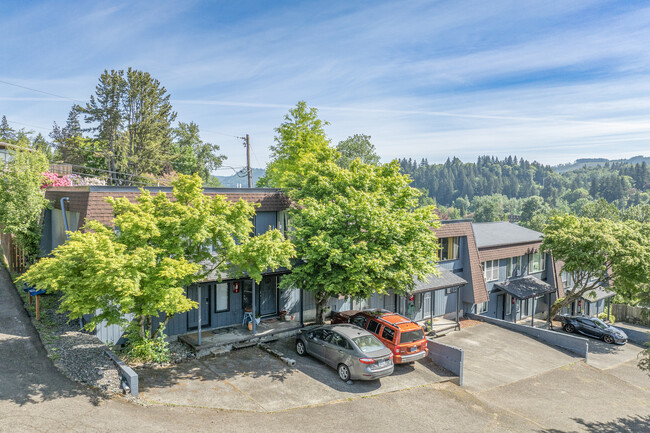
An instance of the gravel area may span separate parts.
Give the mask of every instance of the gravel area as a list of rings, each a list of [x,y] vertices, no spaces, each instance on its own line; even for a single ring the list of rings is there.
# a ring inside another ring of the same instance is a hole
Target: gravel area
[[[55,294],[41,296],[40,321],[35,320],[34,307],[26,307],[46,349],[49,357],[58,368],[69,378],[76,381],[93,387],[103,392],[110,393],[121,393],[120,378],[113,362],[104,352],[108,347],[94,335],[80,331],[77,321],[68,323],[67,316],[56,311],[59,303],[59,296]],[[28,295],[21,294],[25,300]]]

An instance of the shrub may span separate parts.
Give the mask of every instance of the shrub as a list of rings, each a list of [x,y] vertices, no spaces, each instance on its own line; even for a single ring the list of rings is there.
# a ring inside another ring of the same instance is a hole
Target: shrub
[[[609,315],[609,319],[606,312],[601,312],[598,316],[598,318],[604,321],[608,321],[612,324],[615,323],[615,316],[612,314]]]
[[[130,361],[165,363],[170,361],[169,343],[165,340],[164,327],[160,330],[157,337],[152,339],[148,331],[144,338],[139,335],[139,328],[134,321],[128,330],[127,337],[128,342],[124,352],[126,358]]]

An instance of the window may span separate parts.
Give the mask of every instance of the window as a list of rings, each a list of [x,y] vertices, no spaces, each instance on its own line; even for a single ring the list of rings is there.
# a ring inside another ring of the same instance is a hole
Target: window
[[[417,329],[419,330],[415,330],[406,332],[402,332],[400,336],[400,344],[403,344],[412,343],[426,338],[422,329]]]
[[[536,273],[541,272],[545,270],[546,254],[544,253],[537,252],[529,254],[529,273]]]
[[[459,258],[459,237],[449,237],[447,238],[443,238],[438,240],[439,246],[439,251],[438,253],[440,261],[451,260],[455,260]]]
[[[456,293],[457,289],[456,287],[452,287],[445,289],[445,294],[448,295],[455,293]]]
[[[366,317],[360,315],[352,318],[352,324],[353,324],[361,328],[365,328],[366,320],[367,320]]]
[[[507,293],[506,298],[506,315],[510,315],[512,312],[512,308],[513,300],[511,295]]]
[[[334,345],[345,349],[349,349],[349,346],[346,339],[344,337],[337,333],[333,333],[331,338],[329,342]]]
[[[498,260],[490,260],[492,261],[487,261],[483,263],[484,277],[486,281],[494,281],[499,279],[499,271]]]
[[[384,327],[382,334],[382,338],[384,338],[384,339],[392,342],[394,338],[395,334],[395,331],[387,327]]]
[[[484,302],[479,304],[478,304],[477,308],[478,314],[484,313],[488,311],[488,302]]]
[[[222,312],[229,311],[229,294],[230,292],[228,283],[220,283],[216,285],[215,308],[215,312]]]
[[[564,271],[562,271],[561,274],[561,279],[564,288],[567,288],[569,284],[569,273]]]
[[[371,332],[378,335],[379,334],[379,330],[381,326],[381,325],[379,322],[372,320],[369,322],[367,330]]]
[[[521,273],[519,267],[520,261],[520,257],[513,257],[507,259],[507,277],[509,278],[515,276],[521,276]]]

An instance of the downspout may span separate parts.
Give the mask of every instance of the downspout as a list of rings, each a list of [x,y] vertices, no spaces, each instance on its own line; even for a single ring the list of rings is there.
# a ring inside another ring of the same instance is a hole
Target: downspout
[[[69,197],[62,197],[60,200],[61,210],[62,210],[64,226],[66,239],[67,241],[69,238],[69,234],[68,236],[69,228],[66,214],[65,205],[65,201],[69,201]]]

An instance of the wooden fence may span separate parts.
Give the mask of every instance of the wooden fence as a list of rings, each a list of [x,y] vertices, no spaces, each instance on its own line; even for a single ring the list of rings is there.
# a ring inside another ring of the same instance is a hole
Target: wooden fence
[[[12,235],[3,233],[0,232],[0,246],[2,251],[3,261],[7,264],[10,271],[21,273],[26,271],[26,263],[25,256],[18,246],[16,245]]]
[[[612,311],[610,312],[615,316],[616,322],[624,322],[643,325],[650,326],[650,308],[646,307],[635,307],[627,305],[617,304],[611,304]]]

